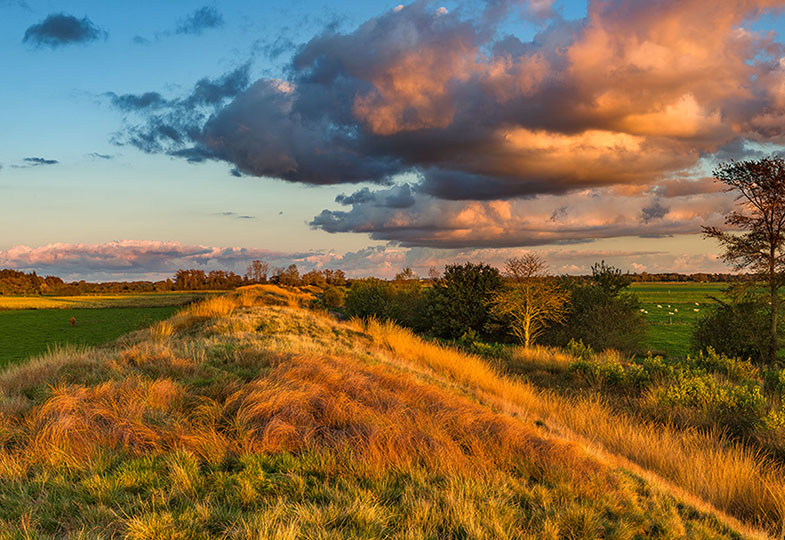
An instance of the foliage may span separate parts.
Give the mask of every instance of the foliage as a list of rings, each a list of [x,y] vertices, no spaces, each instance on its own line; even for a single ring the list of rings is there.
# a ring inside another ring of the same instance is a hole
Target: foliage
[[[769,337],[769,320],[767,310],[763,308],[756,302],[745,301],[737,303],[725,303],[717,304],[706,309],[705,314],[694,326],[691,341],[692,351],[700,351],[710,347],[719,352],[731,356],[751,359],[757,361],[764,359],[767,353]]]
[[[269,270],[269,263],[259,260],[254,260],[248,265],[246,275],[246,282],[251,283],[258,283],[256,284],[266,283]]]
[[[402,285],[398,285],[375,278],[370,278],[362,280],[353,280],[346,296],[345,309],[347,315],[362,318],[374,317],[386,320],[391,320],[408,327],[421,330],[427,327],[427,323],[424,317],[424,303],[426,299],[421,286],[418,282],[409,282]]]
[[[468,262],[462,265],[456,264],[446,266],[443,277],[436,282],[430,290],[428,301],[428,316],[432,331],[437,336],[452,339],[456,339],[471,330],[484,337],[490,336],[487,327],[490,319],[488,305],[493,295],[501,289],[503,282],[499,270],[487,264]]]
[[[341,308],[345,305],[346,295],[345,288],[331,285],[322,292],[321,300],[324,306],[329,309]]]

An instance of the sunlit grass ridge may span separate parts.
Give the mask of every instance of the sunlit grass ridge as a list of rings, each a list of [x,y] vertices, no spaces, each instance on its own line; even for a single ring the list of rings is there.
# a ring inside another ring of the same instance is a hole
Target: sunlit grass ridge
[[[589,411],[584,432],[575,429],[580,404],[563,402],[501,375],[482,360],[430,344],[391,324],[340,323],[323,314],[301,309],[313,296],[277,287],[252,287],[187,308],[167,321],[128,336],[115,349],[58,350],[0,375],[0,535],[45,537],[216,538],[381,538],[533,538],[734,537],[732,520],[719,518],[697,500],[682,505],[672,494],[678,491],[644,479],[649,468],[740,518],[770,526],[779,518],[773,496],[745,484],[724,499],[665,471],[665,463],[648,463],[611,436],[607,424],[623,422],[596,404]],[[681,457],[708,460],[712,450],[718,465],[732,455],[751,460],[738,449],[711,447],[698,437],[683,441]],[[589,436],[595,441],[645,467],[637,472],[588,447],[576,435]],[[662,435],[638,430],[628,445],[663,442]],[[755,514],[741,497],[756,497],[763,511]],[[759,462],[750,483],[769,473]],[[729,473],[711,471],[715,479]]]

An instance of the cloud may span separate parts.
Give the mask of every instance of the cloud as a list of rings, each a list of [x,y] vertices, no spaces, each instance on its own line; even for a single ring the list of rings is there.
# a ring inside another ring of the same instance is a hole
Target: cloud
[[[22,167],[32,167],[52,165],[58,164],[59,162],[58,160],[42,158],[40,157],[28,157],[23,159],[23,160],[26,165]]]
[[[190,14],[178,24],[175,33],[180,34],[199,35],[209,29],[217,28],[223,26],[224,22],[223,15],[215,8],[210,6],[206,6],[196,10]]]
[[[195,125],[205,122],[216,109],[220,109],[227,101],[241,93],[249,84],[249,76],[250,64],[246,63],[231,71],[215,79],[203,78],[195,84],[190,94],[181,98],[167,99],[157,92],[146,92],[139,94],[117,94],[113,92],[104,93],[111,105],[131,118],[141,118],[141,122],[134,124],[129,118],[129,125],[114,136],[113,143],[120,145],[129,144],[149,153],[162,152],[194,162],[202,162],[209,159],[215,159],[215,152],[208,147],[189,144],[195,135]]]
[[[446,12],[436,3],[420,0],[373,17],[347,33],[330,26],[299,47],[284,70],[284,79],[260,79],[203,106],[199,115],[184,107],[190,97],[170,100],[159,109],[138,108],[140,122],[127,128],[125,141],[149,152],[165,153],[192,161],[223,160],[238,173],[314,185],[367,182],[388,188],[374,191],[366,187],[335,201],[351,210],[324,210],[311,225],[331,232],[348,231],[415,246],[528,245],[551,242],[571,242],[622,234],[665,235],[698,227],[727,207],[727,200],[704,178],[719,159],[757,156],[763,147],[785,146],[785,49],[773,33],[754,31],[750,22],[781,5],[773,0],[666,0],[590,1],[585,19],[564,21],[546,0],[528,4],[526,15],[539,30],[529,41],[509,33],[512,19],[520,15],[519,2],[512,0],[457,4]],[[608,200],[610,219],[595,198]],[[510,217],[503,219],[496,214],[509,207]],[[404,174],[417,180],[401,184]]]
[[[107,37],[107,33],[96,25],[86,16],[81,19],[62,13],[48,15],[42,22],[30,26],[26,31],[22,41],[38,47],[45,47],[56,48],[71,44],[87,43],[98,39]]]
[[[110,160],[114,159],[115,155],[105,154],[96,152],[92,152],[88,155],[94,159],[106,160]]]
[[[613,188],[594,188],[563,195],[541,195],[535,198],[467,202],[441,199],[420,191],[411,191],[412,204],[397,206],[383,203],[397,196],[403,190],[398,186],[377,191],[361,190],[350,196],[339,196],[337,202],[351,206],[350,210],[324,210],[310,222],[311,227],[333,233],[348,232],[369,234],[372,239],[388,241],[411,247],[449,248],[514,247],[587,242],[595,239],[628,236],[656,237],[699,232],[702,224],[722,225],[725,215],[734,205],[734,196],[724,192],[703,193],[669,199],[667,209],[661,201],[658,192],[647,191],[633,195],[618,192]]]
[[[255,216],[247,215],[241,215],[234,212],[228,211],[224,211],[226,212],[221,212],[214,215],[216,215],[226,217],[230,217],[238,219],[256,219],[256,217]]]

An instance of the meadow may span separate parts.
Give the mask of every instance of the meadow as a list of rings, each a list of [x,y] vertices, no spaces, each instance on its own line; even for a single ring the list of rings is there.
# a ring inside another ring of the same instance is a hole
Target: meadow
[[[170,316],[180,308],[172,305],[165,306],[62,309],[25,309],[0,311],[0,367],[25,360],[30,357],[44,353],[49,349],[67,345],[101,345],[112,341],[129,332],[145,327]],[[77,325],[72,327],[69,320],[73,317]]]
[[[375,321],[339,322],[326,313],[305,308],[314,296],[271,286],[255,286],[196,304],[146,329],[131,333],[111,347],[58,350],[0,372],[0,536],[26,538],[377,538],[577,538],[767,538],[766,530],[777,533],[785,512],[785,477],[776,463],[715,435],[659,426],[614,411],[599,401],[563,397],[501,372],[482,358],[429,342],[394,324]],[[535,349],[523,361],[550,365],[575,359],[555,350]]]
[[[664,356],[685,357],[689,351],[691,336],[694,324],[704,315],[707,307],[716,302],[713,298],[722,298],[726,283],[633,283],[628,290],[640,300],[648,328],[643,348]]]
[[[35,309],[97,308],[142,307],[165,307],[185,304],[214,293],[208,292],[169,292],[165,293],[154,293],[111,295],[50,296],[10,296],[0,295],[0,310]]]
[[[32,356],[44,353],[50,348],[68,345],[99,345],[108,343],[129,332],[145,327],[170,316],[183,306],[211,293],[177,293],[169,293],[51,297],[47,296],[0,296],[0,367],[25,360]],[[74,317],[76,325],[72,327],[69,320]]]

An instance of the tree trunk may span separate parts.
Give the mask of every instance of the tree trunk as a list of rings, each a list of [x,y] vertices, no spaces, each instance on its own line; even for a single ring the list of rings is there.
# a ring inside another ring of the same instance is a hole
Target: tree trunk
[[[769,265],[769,275],[770,297],[771,308],[770,313],[770,335],[768,357],[768,361],[771,366],[775,365],[777,356],[778,346],[777,326],[778,322],[778,288],[777,278],[775,270],[775,249],[773,243],[772,244]]]
[[[775,276],[772,276],[770,286],[771,317],[770,324],[770,337],[768,359],[770,365],[774,365],[776,362],[778,346],[777,326],[778,322],[778,300],[777,287],[775,281]]]

